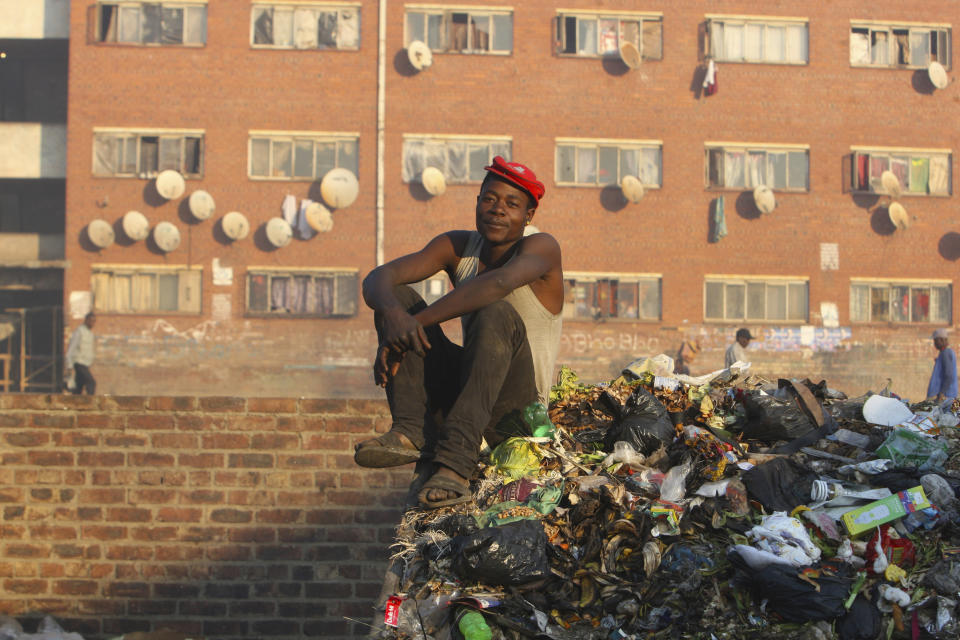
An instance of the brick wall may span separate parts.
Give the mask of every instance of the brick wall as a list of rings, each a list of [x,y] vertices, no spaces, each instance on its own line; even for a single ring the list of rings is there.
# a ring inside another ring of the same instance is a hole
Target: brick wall
[[[409,469],[385,471],[359,469],[352,461],[353,443],[390,426],[385,402],[292,398],[10,395],[0,395],[0,613],[23,620],[50,613],[67,628],[95,640],[133,631],[168,627],[211,638],[345,637],[365,634],[366,626],[344,620],[345,616],[368,622],[382,583],[388,550],[411,473]]]

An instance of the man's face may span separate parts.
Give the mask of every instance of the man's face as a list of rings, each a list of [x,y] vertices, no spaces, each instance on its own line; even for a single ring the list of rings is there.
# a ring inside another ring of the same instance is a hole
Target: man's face
[[[744,337],[739,337],[738,336],[737,341],[743,348],[746,348],[750,342],[750,338]]]
[[[476,227],[483,237],[494,244],[515,242],[522,237],[524,227],[533,215],[534,209],[529,208],[529,197],[524,191],[500,180],[488,180],[477,199],[476,214]]]
[[[933,341],[935,348],[942,351],[947,345],[947,339],[945,338],[938,337],[933,339]]]
[[[88,328],[93,329],[96,321],[96,317],[94,316],[87,316],[89,317],[85,318],[85,323]]]

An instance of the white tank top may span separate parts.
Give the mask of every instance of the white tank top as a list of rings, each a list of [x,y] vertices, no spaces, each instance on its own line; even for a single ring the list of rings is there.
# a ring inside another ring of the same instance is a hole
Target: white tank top
[[[524,285],[514,290],[503,299],[511,304],[523,321],[526,329],[527,338],[531,351],[539,399],[546,406],[549,401],[549,394],[554,378],[554,368],[558,352],[562,326],[562,314],[553,314],[543,306],[529,285]],[[456,268],[454,287],[476,276],[479,268],[479,256],[483,239],[480,233],[473,231],[470,235],[463,255]],[[467,314],[462,317],[463,330],[465,334],[473,314]]]

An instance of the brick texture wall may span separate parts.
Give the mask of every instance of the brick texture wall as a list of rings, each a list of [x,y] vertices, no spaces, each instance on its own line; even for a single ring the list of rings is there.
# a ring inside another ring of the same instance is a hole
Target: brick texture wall
[[[409,468],[385,471],[359,469],[351,460],[355,442],[390,426],[386,404],[377,401],[223,397],[76,396],[0,394],[0,613],[26,620],[48,613],[89,640],[166,627],[211,638],[347,637],[366,634],[366,626],[344,618],[369,621],[382,584],[388,552],[411,473]]]

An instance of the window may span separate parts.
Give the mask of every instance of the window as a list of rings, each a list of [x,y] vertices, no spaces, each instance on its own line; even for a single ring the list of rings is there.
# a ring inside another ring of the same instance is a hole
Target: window
[[[478,54],[508,54],[512,52],[513,34],[513,15],[511,10],[470,8],[471,9],[446,9],[442,7],[417,7],[406,10],[406,23],[405,44],[409,45],[412,41],[422,41],[433,51]]]
[[[883,24],[869,21],[851,23],[849,53],[851,66],[862,66],[904,68],[925,68],[932,62],[937,61],[949,69],[950,65],[951,27],[936,25],[921,25],[906,23]]]
[[[804,279],[780,278],[764,278],[708,277],[705,282],[705,319],[720,321],[741,321],[746,320],[761,321],[806,322],[808,317],[808,281]]]
[[[809,187],[809,152],[807,147],[798,145],[779,147],[730,143],[706,143],[706,184],[710,187],[733,189],[751,189],[763,185],[775,190],[807,191]]]
[[[445,273],[442,272],[419,282],[408,285],[420,295],[428,306],[445,295],[450,291],[450,285],[449,280]]]
[[[188,2],[99,2],[97,8],[96,38],[98,42],[107,43],[150,45],[204,45],[206,40],[207,3]]]
[[[489,166],[495,156],[501,156],[508,162],[511,158],[512,142],[510,138],[443,136],[404,136],[403,148],[402,178],[404,182],[418,182],[425,167],[434,167],[442,171],[448,184],[481,183],[486,174],[484,167]]]
[[[556,139],[556,180],[559,185],[592,185],[619,184],[623,177],[629,175],[635,176],[647,187],[661,187],[661,155],[662,143],[657,141],[595,140],[564,139]]]
[[[556,52],[561,55],[572,55],[585,57],[618,56],[621,43],[630,42],[637,46],[644,60],[662,60],[662,14],[575,14],[561,13],[556,20]]]
[[[355,50],[359,48],[360,32],[360,13],[359,4],[336,5],[328,3],[255,3],[252,8],[251,41],[254,47],[285,49],[338,49]]]
[[[899,179],[903,194],[916,195],[949,195],[951,191],[951,154],[949,150],[925,150],[901,148],[853,148],[853,152],[844,164],[844,170],[849,172],[844,181],[845,187],[853,191],[885,194],[886,190],[882,184],[881,176],[886,171],[890,171]]]
[[[203,167],[203,131],[184,132],[168,131],[126,131],[101,129],[94,132],[94,147],[93,172],[95,176],[127,176],[145,178],[155,177],[161,170],[174,169],[187,177],[202,177]]]
[[[808,60],[808,23],[807,19],[773,17],[721,16],[707,16],[709,38],[708,53],[718,62],[774,63],[785,64],[806,64]]]
[[[250,133],[249,162],[249,176],[255,178],[265,178],[291,180],[311,180],[320,179],[333,168],[345,168],[358,176],[358,134],[327,134],[307,132],[282,134],[256,131]]]
[[[93,265],[91,283],[95,311],[106,313],[186,313],[199,314],[201,310],[201,281],[202,271],[199,267],[189,268],[181,266],[101,266]]]
[[[358,271],[346,269],[302,269],[298,270],[263,268],[252,268],[248,270],[247,287],[247,312],[251,315],[280,315],[306,317],[347,317],[356,315],[358,300]]]
[[[850,314],[851,322],[873,322],[951,324],[952,290],[950,283],[940,282],[852,280],[851,284],[850,303]]]
[[[655,321],[660,319],[661,311],[661,276],[644,274],[598,274],[565,272],[563,317],[573,319],[618,319]]]

